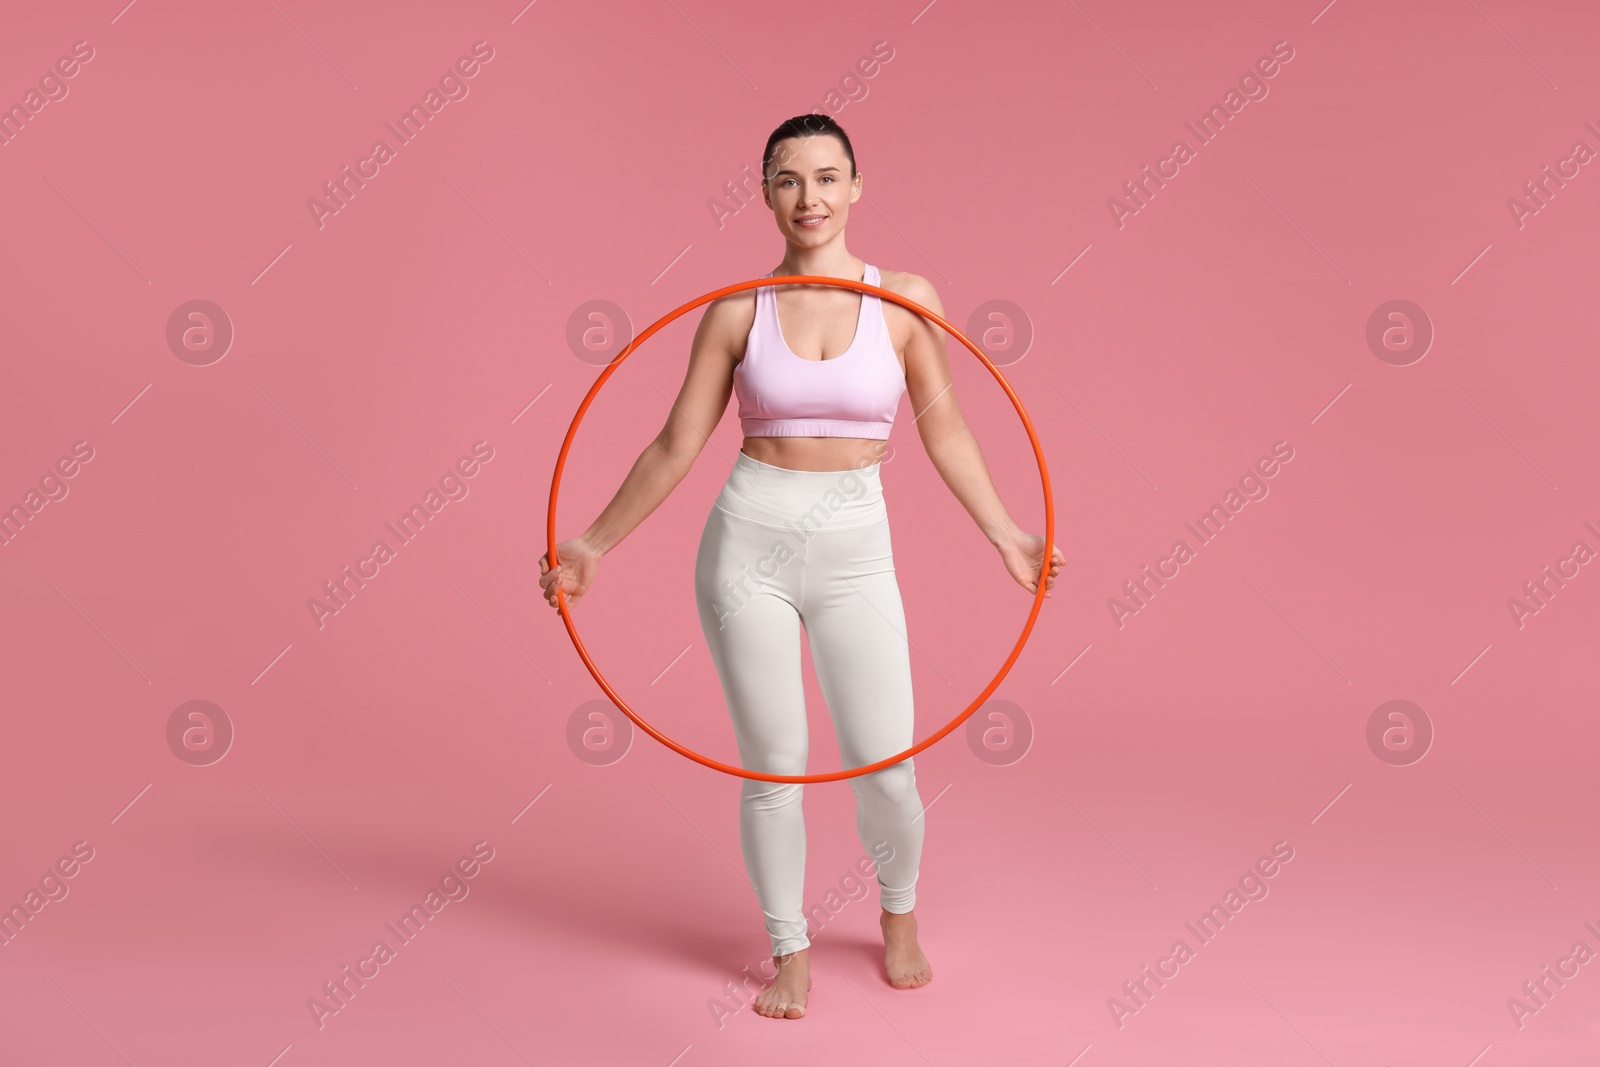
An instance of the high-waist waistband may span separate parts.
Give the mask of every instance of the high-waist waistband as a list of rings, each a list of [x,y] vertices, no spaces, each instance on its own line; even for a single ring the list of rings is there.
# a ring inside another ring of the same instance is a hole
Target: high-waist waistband
[[[735,516],[775,527],[801,529],[811,532],[848,529],[887,521],[887,513],[880,476],[880,463],[842,470],[808,471],[774,466],[754,459],[741,450],[714,505]]]

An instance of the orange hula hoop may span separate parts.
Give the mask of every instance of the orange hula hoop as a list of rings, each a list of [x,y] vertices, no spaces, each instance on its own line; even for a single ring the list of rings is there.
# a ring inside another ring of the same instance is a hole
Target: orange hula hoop
[[[639,346],[661,328],[690,311],[722,296],[767,285],[794,284],[820,284],[846,288],[888,299],[933,322],[961,341],[988,368],[1012,402],[1031,441],[1041,478],[1046,512],[1045,546],[1034,601],[1019,638],[999,671],[972,703],[943,728],[903,752],[857,768],[810,775],[778,775],[744,769],[709,758],[669,738],[639,716],[613,688],[591,658],[575,628],[561,583],[556,584],[560,613],[577,652],[603,691],[639,728],[670,749],[706,767],[743,778],[782,783],[815,783],[847,779],[876,771],[917,754],[956,729],[990,696],[1011,669],[1032,631],[1048,587],[1047,576],[1054,551],[1055,532],[1053,496],[1042,446],[1019,397],[993,362],[958,329],[937,314],[896,293],[868,283],[822,276],[803,275],[756,279],[729,285],[687,302],[661,318],[633,339],[603,370],[579,406],[559,451],[551,485],[547,525],[548,555],[551,569],[557,568],[556,531],[558,491],[564,466],[581,420],[605,382]]]

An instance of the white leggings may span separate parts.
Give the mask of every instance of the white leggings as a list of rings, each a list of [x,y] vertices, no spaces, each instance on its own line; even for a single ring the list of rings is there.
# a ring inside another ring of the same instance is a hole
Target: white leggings
[[[842,471],[801,471],[764,464],[741,452],[707,519],[697,554],[695,588],[701,624],[723,687],[744,769],[776,774],[805,775],[809,744],[800,659],[800,624],[805,626],[817,678],[836,731],[845,770],[903,752],[913,744],[913,695],[905,617],[894,570],[889,527],[878,464]],[[741,846],[776,955],[788,954],[810,945],[802,903],[806,844],[801,784],[742,779],[740,806]],[[924,834],[923,812],[911,757],[871,773],[848,779],[857,799],[857,827],[863,844],[876,859],[881,907],[896,914],[913,910]]]

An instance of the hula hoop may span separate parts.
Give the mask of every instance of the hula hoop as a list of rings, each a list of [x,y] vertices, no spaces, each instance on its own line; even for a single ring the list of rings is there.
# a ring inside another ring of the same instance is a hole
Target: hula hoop
[[[1047,577],[1054,551],[1053,497],[1042,446],[1019,397],[989,358],[953,325],[940,316],[901,295],[868,283],[829,277],[804,275],[756,279],[723,287],[684,304],[659,319],[630,342],[603,370],[578,408],[558,454],[550,492],[547,526],[548,554],[551,570],[559,565],[556,547],[557,500],[562,471],[579,425],[598,392],[626,358],[658,330],[693,309],[725,295],[773,284],[819,284],[851,289],[890,300],[935,323],[962,342],[987,367],[1013,403],[1032,444],[1041,479],[1046,513],[1045,545],[1034,602],[1018,640],[998,672],[976,699],[946,726],[901,753],[856,768],[811,775],[779,775],[753,771],[716,761],[670,739],[638,715],[607,681],[590,656],[576,631],[561,583],[556,583],[558,603],[567,631],[585,665],[608,697],[642,730],[672,750],[709,768],[742,778],[783,783],[814,783],[847,779],[876,771],[919,753],[957,728],[990,696],[1011,669],[1032,630],[1048,587]]]

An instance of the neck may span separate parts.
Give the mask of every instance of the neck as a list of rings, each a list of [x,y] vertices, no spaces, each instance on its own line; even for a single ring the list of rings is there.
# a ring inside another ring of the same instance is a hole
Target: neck
[[[774,272],[774,276],[803,275],[842,278],[854,281],[864,281],[866,264],[846,251],[841,240],[838,244],[814,249],[789,246],[785,256]]]

